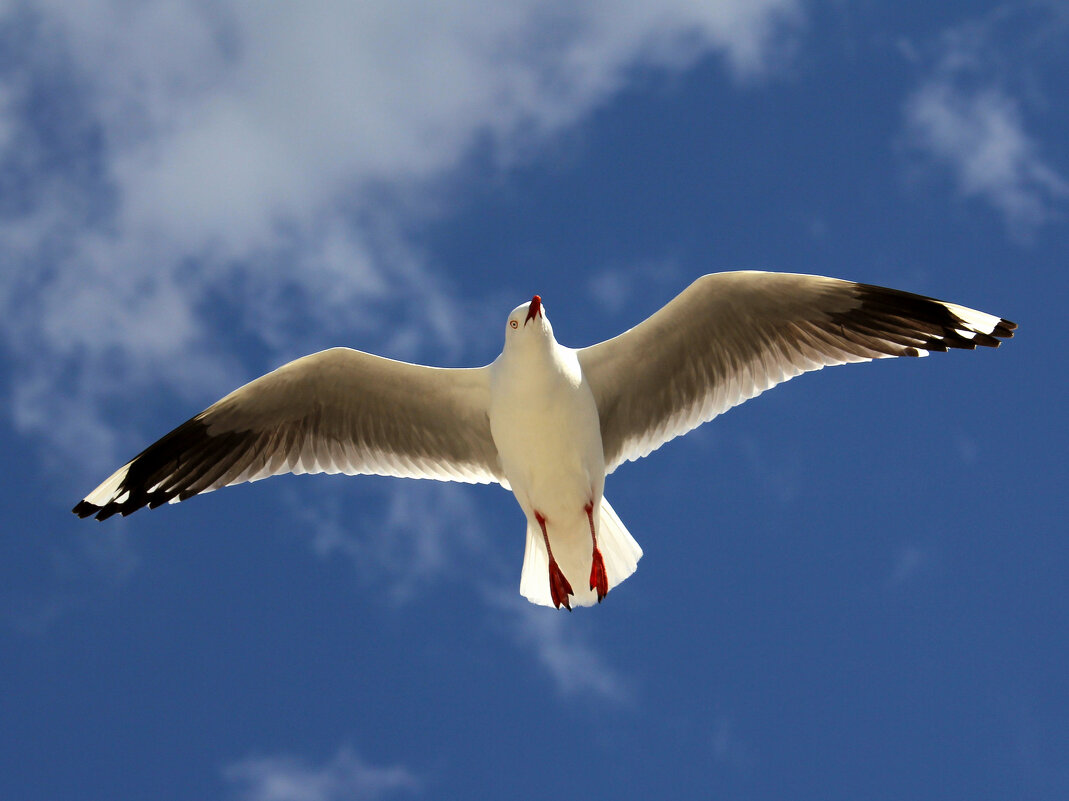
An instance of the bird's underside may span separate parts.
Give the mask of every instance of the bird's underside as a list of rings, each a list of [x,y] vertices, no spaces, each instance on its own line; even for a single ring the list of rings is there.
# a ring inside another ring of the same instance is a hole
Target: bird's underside
[[[471,369],[441,369],[399,362],[342,347],[300,358],[239,388],[142,451],[74,506],[75,515],[100,519],[181,500],[225,486],[285,473],[341,472],[502,484],[515,492],[523,507],[529,490],[518,481],[542,487],[539,471],[552,468],[518,464],[524,449],[502,447],[506,441],[521,443],[524,414],[594,427],[599,453],[580,462],[600,472],[581,487],[551,487],[556,497],[530,499],[530,513],[569,497],[568,514],[583,545],[583,576],[576,560],[569,560],[567,576],[550,554],[572,548],[569,536],[555,530],[552,517],[528,517],[528,541],[520,590],[534,602],[564,606],[581,593],[580,603],[596,602],[633,571],[641,552],[621,523],[608,552],[605,533],[620,520],[600,496],[603,476],[773,386],[802,373],[835,364],[958,349],[998,346],[1017,326],[1008,320],[953,304],[895,290],[816,276],[753,272],[705,275],[644,322],[612,339],[576,351],[557,344],[538,297],[509,314],[504,352],[489,366]],[[514,376],[536,376],[543,370],[562,371],[576,387],[569,399],[550,405],[539,394],[543,381],[530,381],[530,393],[518,392]],[[587,402],[597,413],[582,418]]]

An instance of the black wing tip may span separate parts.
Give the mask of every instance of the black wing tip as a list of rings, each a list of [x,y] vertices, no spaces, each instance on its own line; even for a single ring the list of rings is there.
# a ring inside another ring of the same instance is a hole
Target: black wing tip
[[[991,337],[997,337],[1001,339],[1010,339],[1014,337],[1014,333],[1018,326],[1016,323],[1003,318],[999,322],[995,327],[991,333]],[[995,347],[1002,343],[996,341]]]
[[[998,322],[988,333],[974,331],[974,336],[970,342],[974,342],[973,347],[978,346],[997,348],[1002,344],[1002,340],[1012,339],[1017,328],[1017,324],[1001,317]]]
[[[83,500],[72,509],[72,512],[80,518],[95,517],[96,520],[102,521],[107,519],[118,513],[128,514],[120,504],[110,503],[103,506],[99,506]]]
[[[79,517],[83,519],[97,514],[102,508],[85,500],[82,500],[72,508],[72,512]]]
[[[970,328],[974,335],[971,339],[965,340],[972,343],[970,350],[978,346],[997,348],[1002,344],[1002,340],[1013,339],[1017,324],[1004,318],[999,318],[999,320],[991,330],[986,333]],[[950,345],[954,347],[970,347],[959,345]]]
[[[998,318],[994,326],[988,331],[979,330],[977,326],[963,319],[955,312],[952,304],[930,297],[868,284],[856,284],[862,314],[873,314],[893,328],[904,321],[915,327],[915,332],[924,338],[924,342],[901,340],[900,344],[909,346],[893,355],[918,356],[920,351],[945,352],[951,349],[975,350],[978,346],[998,348],[1004,339],[1012,339],[1018,324],[1004,318]],[[848,312],[843,317],[850,317],[852,313]]]
[[[201,461],[193,463],[203,466],[204,457],[202,445],[213,438],[207,436],[202,413],[188,421],[145,449],[127,465],[125,474],[114,489],[112,499],[100,505],[83,498],[71,511],[81,518],[94,517],[98,520],[104,520],[117,514],[125,517],[143,508],[153,509],[175,499],[182,500],[204,491],[204,487],[190,489],[189,485],[200,477],[195,471],[188,471],[183,475],[182,470],[191,453]],[[231,444],[230,438],[222,438],[221,442],[224,449]],[[174,484],[166,489],[157,489],[164,482]],[[121,496],[121,501],[113,500]],[[158,487],[150,491],[149,487]]]
[[[82,499],[71,511],[80,518],[94,517],[98,520],[105,520],[117,514],[125,517],[143,508],[154,509],[169,502],[175,494],[160,491],[149,493],[130,491],[128,499],[122,502],[111,501],[101,506]]]
[[[133,502],[129,501],[122,503],[111,502],[101,506],[82,500],[71,511],[80,518],[94,517],[101,522],[117,514],[126,516],[147,505],[146,502]]]

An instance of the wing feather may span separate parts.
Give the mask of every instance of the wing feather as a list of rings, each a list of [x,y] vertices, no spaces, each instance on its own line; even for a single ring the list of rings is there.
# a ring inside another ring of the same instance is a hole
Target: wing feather
[[[300,358],[241,387],[158,440],[108,478],[73,509],[76,515],[101,519],[188,498],[218,488],[285,473],[341,472],[488,483],[503,479],[487,416],[489,385],[486,369],[440,369],[394,361],[342,347]]]
[[[817,276],[747,271],[704,275],[646,321],[612,339],[578,351],[578,356],[598,407],[606,464],[610,472],[623,462],[644,456],[665,442],[792,377],[831,365],[898,356],[921,356],[951,348],[997,347],[1002,339],[1012,337],[1016,324],[995,316],[931,298],[890,289]]]

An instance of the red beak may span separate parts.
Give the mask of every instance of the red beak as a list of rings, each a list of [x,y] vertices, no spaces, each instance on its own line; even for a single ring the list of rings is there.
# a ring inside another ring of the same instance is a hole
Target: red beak
[[[536,316],[542,316],[541,309],[541,299],[539,295],[534,295],[530,304],[528,313],[524,325]]]

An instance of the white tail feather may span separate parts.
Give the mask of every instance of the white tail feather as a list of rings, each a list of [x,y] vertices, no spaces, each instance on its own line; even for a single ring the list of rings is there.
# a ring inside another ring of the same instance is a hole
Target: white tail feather
[[[589,606],[597,603],[597,593],[589,589],[589,579],[592,551],[589,528],[585,512],[581,513],[565,527],[549,525],[549,535],[555,558],[573,588],[572,605]],[[643,550],[632,537],[607,500],[603,498],[595,522],[599,548],[603,556],[610,590],[634,573]],[[520,593],[534,604],[553,606],[549,587],[548,556],[540,527],[535,521],[528,521],[525,552],[520,582]]]

